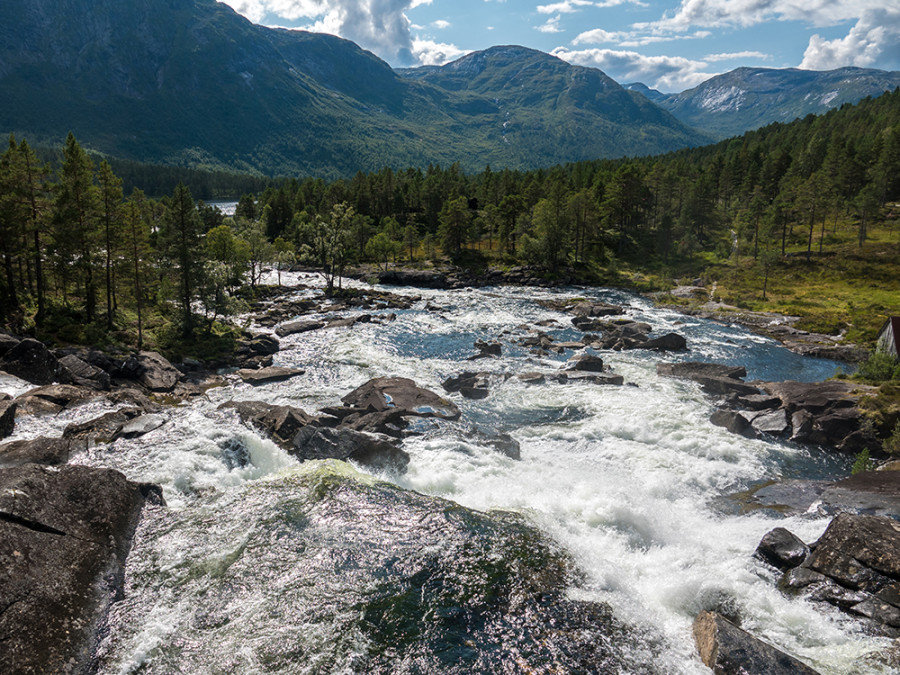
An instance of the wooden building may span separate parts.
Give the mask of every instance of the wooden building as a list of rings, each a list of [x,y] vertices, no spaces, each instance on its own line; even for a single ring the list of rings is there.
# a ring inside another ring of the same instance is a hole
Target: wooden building
[[[900,325],[900,317],[889,317],[879,332],[876,342],[876,350],[890,354],[896,357],[900,356]]]

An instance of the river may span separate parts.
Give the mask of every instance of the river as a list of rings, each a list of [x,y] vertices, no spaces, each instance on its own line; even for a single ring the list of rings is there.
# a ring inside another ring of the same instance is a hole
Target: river
[[[101,673],[236,672],[351,673],[364,644],[323,621],[287,622],[283,608],[296,606],[300,595],[306,608],[339,601],[332,594],[354,592],[348,585],[315,594],[308,582],[281,583],[291,566],[314,564],[299,551],[283,545],[284,521],[275,527],[272,503],[283,513],[292,508],[274,487],[314,471],[216,407],[229,399],[256,399],[317,411],[375,376],[402,376],[438,393],[445,378],[472,369],[514,373],[560,367],[568,355],[535,356],[515,341],[537,322],[554,318],[558,324],[542,329],[561,340],[581,338],[567,314],[544,308],[537,300],[584,297],[628,306],[629,317],[650,323],[656,332],[678,331],[686,337],[691,351],[681,354],[636,351],[603,353],[604,361],[626,379],[623,387],[581,384],[531,386],[511,378],[480,401],[453,397],[463,412],[459,422],[430,424],[402,444],[412,458],[406,475],[379,475],[372,478],[481,511],[516,511],[571,555],[583,575],[568,591],[572,598],[602,601],[662,648],[652,657],[661,673],[708,674],[696,655],[690,628],[698,611],[726,604],[740,613],[744,628],[809,663],[825,675],[856,675],[860,657],[887,642],[864,635],[854,622],[832,607],[782,595],[776,588],[776,573],[751,555],[763,534],[782,525],[807,541],[815,541],[830,521],[814,514],[784,517],[763,511],[741,513],[729,495],[778,478],[844,476],[853,458],[778,442],[744,439],[708,422],[713,402],[692,382],[657,376],[658,361],[701,360],[746,366],[749,379],[819,380],[832,376],[841,364],[798,356],[745,329],[687,317],[626,292],[597,289],[496,288],[449,290],[386,289],[422,298],[393,322],[315,331],[284,338],[275,364],[306,369],[303,376],[254,388],[239,381],[209,391],[206,399],[166,409],[167,424],[143,438],[93,446],[71,461],[120,469],[131,479],[162,484],[168,507],[147,509],[127,564],[125,599],[114,608],[98,665]],[[37,418],[24,435],[59,434],[65,425],[106,411],[98,402],[49,419]],[[521,460],[509,459],[482,439],[493,432],[507,432],[521,444]],[[502,341],[502,357],[469,362],[476,339]],[[299,662],[269,652],[288,644],[301,645]],[[318,275],[282,275],[284,283],[320,284]],[[216,618],[227,598],[240,598],[239,608],[230,603],[226,618]],[[310,297],[314,291],[298,287],[297,297]],[[249,463],[234,460],[237,451],[246,453]],[[362,468],[345,469],[364,481]]]

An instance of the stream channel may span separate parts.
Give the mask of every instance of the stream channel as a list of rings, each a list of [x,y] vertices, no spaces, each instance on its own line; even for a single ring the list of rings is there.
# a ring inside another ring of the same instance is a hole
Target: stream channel
[[[458,290],[382,289],[420,297],[410,310],[399,310],[395,321],[319,330],[283,338],[274,364],[305,369],[305,374],[286,381],[253,387],[234,377],[199,400],[164,409],[167,424],[142,438],[92,446],[71,462],[119,469],[130,479],[161,484],[167,507],[147,507],[127,562],[124,599],[114,605],[97,661],[100,673],[356,673],[376,639],[360,628],[360,599],[373,581],[359,570],[366,561],[390,566],[393,545],[415,550],[421,529],[421,546],[432,546],[434,530],[444,528],[428,511],[445,500],[481,512],[513,512],[571,559],[578,573],[566,586],[569,599],[604,603],[641,637],[615,667],[595,672],[710,673],[697,657],[690,626],[698,612],[727,605],[740,614],[744,628],[828,675],[859,674],[859,658],[887,643],[864,634],[851,619],[829,606],[783,595],[776,587],[776,572],[752,556],[762,535],[783,525],[806,541],[815,541],[830,520],[817,515],[785,516],[762,510],[743,512],[732,496],[762,482],[786,478],[829,478],[848,475],[852,457],[773,441],[745,439],[708,422],[714,403],[694,382],[657,376],[659,361],[710,361],[747,367],[748,379],[817,381],[834,375],[841,363],[802,357],[744,329],[681,315],[631,293],[602,289],[542,289],[501,287]],[[405,475],[377,474],[338,461],[300,463],[219,405],[233,399],[293,405],[314,413],[375,376],[406,377],[442,395],[441,381],[468,369],[514,373],[561,368],[571,354],[538,356],[516,342],[539,321],[556,320],[544,330],[558,340],[580,340],[568,314],[545,308],[537,301],[581,297],[627,306],[627,316],[653,325],[654,335],[676,330],[688,339],[688,352],[663,354],[640,350],[601,353],[606,363],[626,380],[624,387],[580,383],[530,385],[513,378],[494,386],[488,397],[476,401],[449,394],[463,413],[458,421],[422,421],[420,432],[401,443],[411,460]],[[341,477],[389,496],[357,503],[345,496],[325,511],[308,494],[323,476]],[[18,428],[16,438],[60,434],[65,425],[106,413],[109,403],[91,403],[50,418],[36,418]],[[292,274],[281,280],[297,286],[296,297],[314,297],[320,275]],[[470,362],[476,340],[501,340],[502,356]],[[502,432],[519,442],[522,459],[508,458],[487,441]],[[409,492],[429,497],[403,513],[416,521],[402,523],[391,503]],[[397,672],[429,672],[428,658],[407,660]],[[496,647],[498,662],[517,651],[510,643]],[[466,672],[450,663],[444,672]],[[511,666],[495,672],[527,672]]]

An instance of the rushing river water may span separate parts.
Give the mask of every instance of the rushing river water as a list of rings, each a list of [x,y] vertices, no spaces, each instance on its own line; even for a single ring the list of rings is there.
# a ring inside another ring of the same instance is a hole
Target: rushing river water
[[[351,673],[367,642],[345,631],[337,595],[353,593],[352,579],[317,582],[315,576],[296,577],[299,567],[328,577],[316,541],[287,545],[286,531],[312,521],[320,537],[337,536],[303,505],[285,498],[284,481],[303,481],[317,471],[346,471],[335,465],[303,465],[216,406],[230,399],[256,399],[316,411],[373,377],[402,376],[440,393],[442,380],[468,369],[517,373],[556,368],[571,354],[537,357],[515,343],[529,325],[552,318],[559,323],[542,329],[560,340],[580,339],[569,315],[544,308],[536,300],[580,296],[629,306],[628,316],[652,324],[655,333],[677,331],[686,336],[691,351],[678,355],[641,351],[603,353],[604,360],[627,381],[624,387],[579,384],[529,386],[513,378],[495,386],[483,401],[452,397],[462,410],[460,421],[429,424],[402,443],[412,460],[405,476],[375,476],[421,494],[443,498],[480,511],[499,509],[519,513],[571,555],[583,575],[568,592],[574,598],[603,601],[660,648],[651,657],[660,673],[709,673],[697,658],[690,627],[699,610],[727,605],[742,615],[743,627],[829,675],[882,671],[861,669],[860,658],[885,643],[862,634],[854,622],[827,605],[786,597],[775,588],[776,573],[751,556],[762,535],[781,524],[808,542],[822,534],[829,520],[815,515],[783,517],[762,510],[741,514],[727,496],[773,478],[846,476],[851,459],[783,443],[744,439],[709,423],[712,401],[692,382],[657,376],[656,363],[671,360],[703,360],[746,366],[749,379],[821,380],[834,374],[838,363],[801,357],[739,327],[721,325],[656,308],[638,296],[612,290],[495,288],[445,291],[390,289],[422,299],[390,323],[328,329],[284,338],[274,363],[307,370],[290,381],[254,387],[238,382],[208,391],[208,399],[166,410],[168,424],[142,438],[93,447],[72,461],[121,469],[130,479],[162,484],[168,507],[148,508],[127,563],[125,599],[115,606],[100,658],[100,673],[229,672]],[[37,419],[24,435],[57,432],[68,422],[90,418],[107,408],[92,404],[52,419]],[[507,432],[521,444],[521,460],[510,459],[482,440],[493,432]],[[476,339],[502,341],[502,357],[468,362]],[[286,595],[306,597],[310,618],[285,617]],[[365,537],[380,527],[376,517],[352,537]],[[233,459],[236,446],[249,454],[249,464]],[[333,605],[328,621],[312,618]],[[311,285],[318,277],[301,274],[298,281]]]

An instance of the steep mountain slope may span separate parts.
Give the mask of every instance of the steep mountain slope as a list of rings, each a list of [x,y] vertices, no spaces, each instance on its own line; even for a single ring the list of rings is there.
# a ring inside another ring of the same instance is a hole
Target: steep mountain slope
[[[129,159],[278,174],[313,174],[332,177],[389,166],[400,167],[459,161],[466,170],[479,170],[486,164],[525,168],[584,158],[654,153],[705,141],[666,113],[622,91],[613,96],[597,94],[602,89],[620,89],[600,72],[555,63],[551,56],[531,53],[515,85],[528,94],[516,99],[492,96],[509,71],[494,73],[484,93],[462,87],[452,91],[429,82],[427,77],[400,77],[386,63],[348,41],[332,36],[256,26],[216,0],[3,0],[0,8],[0,132],[12,131],[34,143],[59,143],[70,129],[88,148]]]
[[[686,124],[706,130],[720,138],[729,137],[776,122],[787,122],[811,114],[822,114],[845,103],[855,103],[868,96],[877,96],[900,86],[900,72],[892,72],[848,67],[830,71],[813,71],[790,69],[741,68],[712,78],[694,88],[681,93],[663,97],[651,96],[652,100]],[[628,85],[638,90],[644,85]]]
[[[708,137],[679,123],[645,97],[628,91],[597,69],[575,66],[543,52],[516,46],[498,46],[467,55],[447,65],[398,70],[403,77],[436,86],[463,101],[464,94],[472,97],[468,109],[492,120],[504,143],[508,145],[510,155],[522,163],[530,153],[538,152],[556,162],[603,157],[647,154],[646,147],[651,143],[667,150],[709,141]]]

